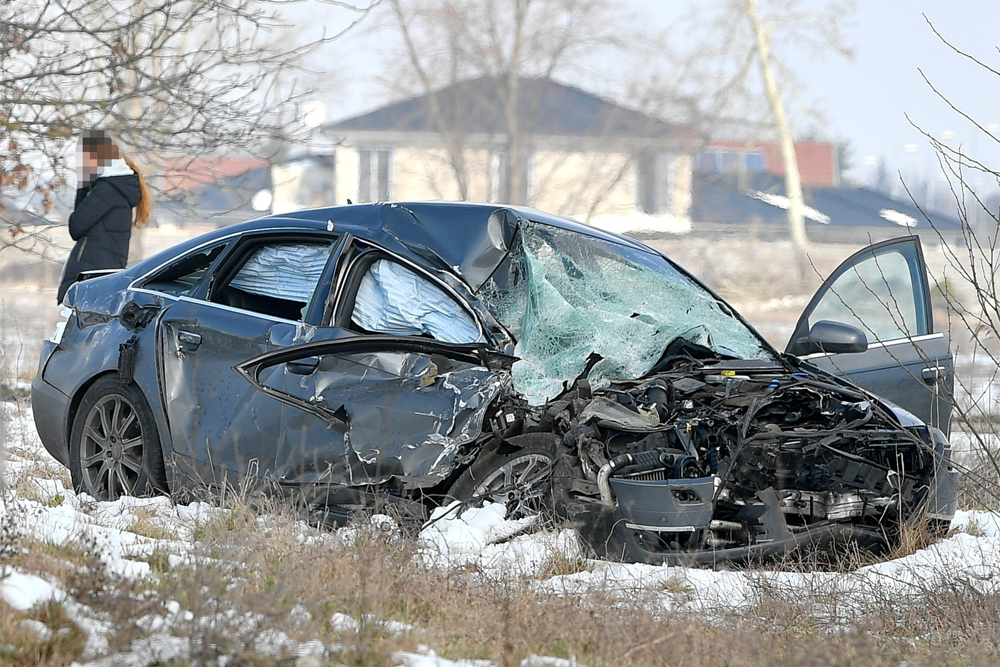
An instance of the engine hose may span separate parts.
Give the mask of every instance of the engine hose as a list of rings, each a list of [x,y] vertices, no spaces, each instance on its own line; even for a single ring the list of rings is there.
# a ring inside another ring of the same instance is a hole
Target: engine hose
[[[611,507],[616,507],[616,502],[610,486],[609,479],[612,470],[612,464],[609,462],[603,466],[598,473],[597,482],[601,497],[602,503]]]
[[[651,463],[650,456],[658,456],[654,449],[654,452],[639,452],[635,454],[629,453],[622,454],[612,459],[599,470],[598,475],[598,485],[602,501],[605,504],[614,507],[616,504],[613,493],[610,486],[609,478],[611,473],[623,467],[640,463]]]

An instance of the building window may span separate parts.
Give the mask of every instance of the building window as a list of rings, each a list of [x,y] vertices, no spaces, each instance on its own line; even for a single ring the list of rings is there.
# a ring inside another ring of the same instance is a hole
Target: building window
[[[704,151],[698,155],[698,170],[703,173],[715,173],[718,171],[717,160],[717,155],[715,151]]]
[[[392,150],[385,148],[359,149],[359,181],[358,198],[359,202],[386,201],[391,199],[392,189],[391,185],[392,165]]]
[[[745,161],[746,171],[753,173],[763,173],[766,169],[766,163],[764,153],[761,151],[753,151],[746,154]]]
[[[750,173],[760,173],[766,171],[766,163],[764,151],[755,149],[745,150],[735,148],[709,148],[698,155],[698,170],[703,173],[717,173],[721,172],[730,173],[744,171]]]
[[[674,164],[673,155],[661,153],[642,152],[636,157],[637,167],[636,190],[636,208],[643,213],[652,214],[671,212],[673,201]]]
[[[493,149],[490,158],[490,202],[520,205],[530,203],[534,195],[534,155],[530,152],[525,152],[520,155],[520,170],[513,188],[511,181],[511,164],[508,150],[504,148]]]

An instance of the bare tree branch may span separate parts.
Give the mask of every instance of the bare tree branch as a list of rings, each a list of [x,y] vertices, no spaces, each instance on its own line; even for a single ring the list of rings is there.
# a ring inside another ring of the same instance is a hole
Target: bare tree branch
[[[308,75],[303,58],[353,28],[380,0],[308,0],[348,16],[344,30],[307,39],[290,38],[283,11],[302,0],[63,0],[9,0],[0,5],[0,245],[35,246],[18,232],[57,211],[57,195],[73,181],[73,139],[82,129],[100,127],[111,131],[155,176],[176,159],[230,152],[254,153],[266,158],[277,142],[296,141],[306,129],[296,122],[299,104],[310,91],[303,81]]]

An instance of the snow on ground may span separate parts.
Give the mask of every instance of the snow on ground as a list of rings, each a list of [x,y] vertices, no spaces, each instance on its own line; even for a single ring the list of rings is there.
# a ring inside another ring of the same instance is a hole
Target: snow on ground
[[[499,579],[505,576],[536,577],[555,555],[571,558],[580,558],[582,554],[573,530],[524,533],[531,528],[535,519],[505,520],[505,507],[499,504],[487,503],[481,508],[468,508],[459,515],[460,505],[456,502],[452,506],[435,510],[430,520],[419,536],[420,551],[418,555],[427,565],[457,568],[475,566],[480,573],[493,579]]]
[[[647,596],[650,605],[666,611],[732,612],[748,608],[757,603],[762,590],[770,591],[790,600],[836,601],[839,614],[848,619],[862,613],[866,605],[883,600],[920,600],[930,591],[943,590],[956,582],[984,594],[1000,594],[1000,515],[990,512],[959,512],[953,524],[956,534],[907,556],[859,568],[853,572],[743,571],[716,571],[698,568],[672,567],[592,561],[586,571],[553,577],[535,584],[536,590],[564,595],[581,595],[597,590],[627,598],[633,596]]]
[[[537,592],[562,596],[602,595],[600,599],[632,604],[639,600],[653,611],[731,612],[746,609],[758,602],[761,590],[777,591],[791,599],[815,599],[816,614],[848,618],[874,599],[915,600],[930,591],[960,583],[987,595],[1000,592],[1000,515],[988,512],[959,512],[952,536],[908,556],[860,568],[852,572],[726,571],[584,560],[572,531],[534,531],[530,520],[505,521],[503,507],[489,504],[460,512],[457,506],[439,509],[418,536],[416,557],[428,567],[473,570],[490,579],[526,578]],[[29,408],[16,409],[10,404],[0,404],[8,417],[4,475],[6,491],[0,495],[0,521],[6,516],[20,532],[50,545],[92,544],[110,572],[137,580],[151,575],[147,558],[156,553],[165,554],[172,566],[193,557],[193,537],[203,523],[228,511],[201,502],[178,506],[166,498],[123,498],[115,502],[100,502],[72,491],[67,472],[44,451],[35,433]],[[151,636],[133,644],[130,654],[107,657],[101,622],[45,578],[0,566],[0,598],[19,611],[47,600],[61,600],[75,621],[89,634],[87,656],[95,659],[90,665],[142,665],[183,655],[189,648],[185,641],[160,630],[187,613],[174,602],[168,602],[168,615],[146,619]],[[333,648],[318,641],[296,642],[279,631],[261,634],[258,648],[267,654],[328,655]],[[394,662],[409,667],[486,665],[481,661],[448,661],[425,646],[415,653],[396,652]],[[338,539],[350,544],[359,529],[350,526],[333,534],[296,524],[301,540]],[[347,614],[334,614],[330,626],[349,630],[360,622]],[[550,577],[546,568],[555,556],[577,565]],[[378,515],[369,520],[388,533],[397,530],[391,518]],[[411,632],[411,625],[380,621],[390,634]],[[529,664],[556,664],[551,659],[534,656]],[[258,520],[264,526],[271,518],[262,515]]]

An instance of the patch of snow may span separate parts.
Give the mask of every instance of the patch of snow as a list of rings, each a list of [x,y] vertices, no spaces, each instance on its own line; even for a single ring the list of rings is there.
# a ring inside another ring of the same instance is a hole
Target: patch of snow
[[[42,640],[48,640],[51,636],[51,631],[48,626],[40,621],[33,619],[26,619],[19,622],[21,627],[30,631],[37,635]]]
[[[691,220],[687,218],[681,218],[668,214],[660,214],[654,215],[635,212],[627,214],[615,214],[595,216],[588,220],[586,214],[574,216],[577,220],[585,221],[591,226],[618,234],[635,233],[666,233],[674,235],[681,235],[690,233],[692,226]]]
[[[380,629],[390,634],[394,635],[405,634],[411,632],[415,629],[412,625],[398,621],[392,620],[383,620],[371,615],[366,615],[364,618],[365,623],[376,626]],[[330,625],[333,630],[339,632],[356,632],[360,631],[362,625],[360,621],[347,614],[336,612],[331,616]]]
[[[749,191],[748,195],[770,205],[786,210],[790,207],[790,201],[787,196],[768,193],[760,191]],[[828,224],[832,221],[829,216],[807,205],[803,205],[803,214],[805,218],[824,224]]]
[[[402,535],[398,523],[391,516],[380,514],[372,515],[365,523],[353,523],[337,530],[335,536],[339,543],[349,547],[353,546],[360,537],[365,536],[378,535],[391,542],[400,539]]]
[[[27,392],[31,390],[31,381],[15,378],[0,378],[0,387],[5,387],[9,390]]]
[[[275,628],[268,628],[256,635],[254,639],[254,648],[260,653],[271,656],[278,656],[290,651],[292,647],[298,647],[298,643],[282,631]],[[321,642],[320,644],[320,655],[325,649]]]
[[[415,652],[398,651],[392,654],[392,659],[397,667],[495,667],[495,663],[489,660],[473,659],[450,660],[439,656],[435,651],[424,645],[419,645]],[[519,667],[584,667],[574,659],[569,659],[531,654],[519,663]]]
[[[917,219],[907,214],[891,209],[881,209],[879,212],[879,216],[888,221],[900,226],[911,228],[917,226],[918,222]]]
[[[485,501],[482,508],[464,507],[461,502],[455,501],[448,506],[435,509],[430,519],[419,535],[419,543],[431,561],[446,565],[457,564],[467,555],[478,557],[486,547],[524,531],[536,521],[533,517],[507,522],[505,505]]]
[[[128,652],[115,654],[80,664],[78,667],[145,667],[152,664],[166,663],[176,659],[182,659],[190,655],[192,649],[190,639],[163,634],[158,634],[133,642],[130,646]]]
[[[522,534],[536,523],[535,517],[507,521],[505,507],[499,503],[484,502],[483,507],[462,507],[461,503],[455,502],[445,508],[436,509],[418,537],[419,556],[428,566],[450,568],[476,566],[478,570],[493,578],[528,576],[536,576],[547,562],[557,555],[572,558],[580,557],[581,553],[575,533],[571,530]]]
[[[349,615],[337,612],[332,615],[330,623],[332,629],[337,632],[357,632],[360,628],[360,622]]]
[[[495,667],[493,662],[486,660],[451,660],[441,657],[434,651],[426,646],[420,645],[415,652],[398,651],[392,654],[392,661],[398,667]]]
[[[806,295],[785,295],[758,302],[751,302],[743,304],[740,311],[747,312],[765,313],[780,310],[782,311],[794,308],[801,309],[807,305],[811,297]]]
[[[58,587],[42,578],[32,574],[27,574],[14,570],[7,570],[2,574],[6,574],[0,581],[0,597],[12,608],[21,611],[27,610],[39,604],[53,600],[58,602],[65,599],[65,593]]]
[[[579,664],[574,657],[570,659],[561,658],[549,656],[540,656],[532,654],[520,662],[520,667],[586,667]]]

